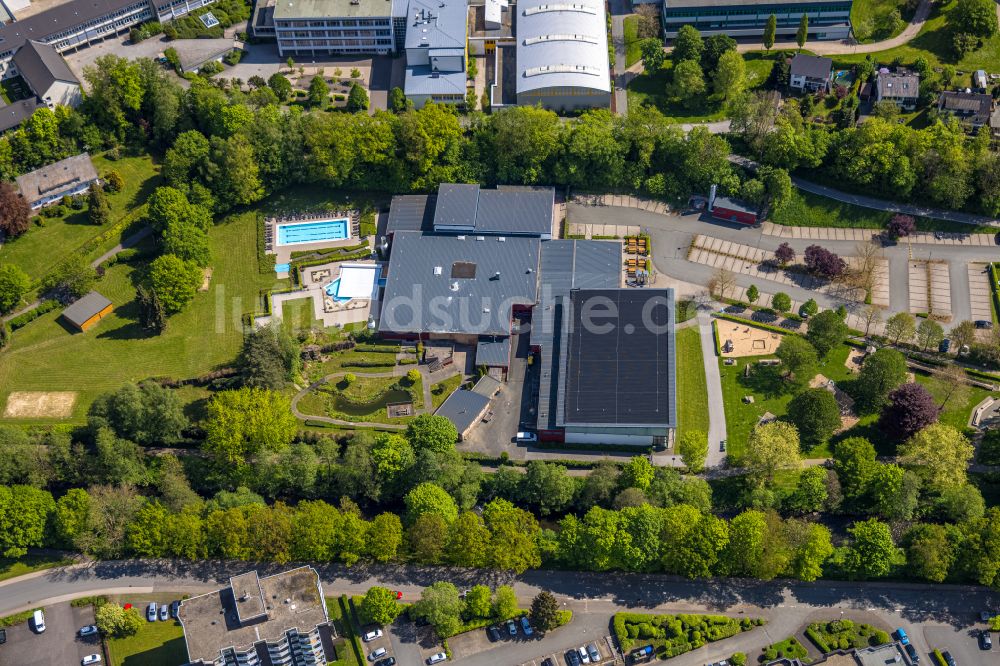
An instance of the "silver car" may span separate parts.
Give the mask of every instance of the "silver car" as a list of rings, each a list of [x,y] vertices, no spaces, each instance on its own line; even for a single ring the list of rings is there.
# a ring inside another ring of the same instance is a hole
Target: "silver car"
[[[156,602],[150,602],[147,608],[147,620],[150,622],[155,622],[157,619],[157,615],[158,607]]]

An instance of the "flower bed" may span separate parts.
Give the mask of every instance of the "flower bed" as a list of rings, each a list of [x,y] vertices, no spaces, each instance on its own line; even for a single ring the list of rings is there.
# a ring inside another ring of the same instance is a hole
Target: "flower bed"
[[[707,643],[725,639],[764,624],[765,620],[757,618],[738,619],[719,615],[660,615],[629,613],[619,613],[614,616],[613,627],[620,646],[626,652],[639,644],[652,644],[659,658],[666,659],[699,648]]]

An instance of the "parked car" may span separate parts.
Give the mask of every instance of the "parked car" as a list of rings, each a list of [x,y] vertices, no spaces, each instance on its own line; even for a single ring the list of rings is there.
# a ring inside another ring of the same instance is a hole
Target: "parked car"
[[[909,640],[907,635],[905,631],[901,628],[897,628],[895,633],[898,641],[905,646],[905,645],[909,644]]]
[[[442,662],[447,659],[447,655],[443,652],[439,652],[432,655],[426,659],[426,663],[428,666]]]
[[[516,437],[516,441],[519,443],[533,443],[537,442],[537,435],[532,432],[522,431],[518,431]]]
[[[81,661],[82,666],[88,666],[93,664],[97,664],[102,662],[102,657],[98,654],[92,654],[84,657]]]
[[[159,609],[159,617],[160,621],[167,621],[169,618],[169,608],[167,604],[163,604]]]
[[[179,616],[179,608],[181,604],[180,600],[176,600],[170,604],[170,614],[172,618],[177,619]]]
[[[592,663],[596,663],[600,662],[601,658],[600,652],[594,643],[590,643],[586,647]]]
[[[381,629],[375,629],[368,632],[363,635],[362,638],[364,642],[369,642],[382,637],[383,633]]]
[[[32,618],[34,627],[36,633],[43,633],[46,628],[45,623],[45,619],[43,610],[38,609],[33,612]]]
[[[990,611],[983,610],[979,612],[979,620],[982,622],[989,622],[993,615]]]
[[[487,634],[489,642],[496,642],[500,640],[501,634],[499,629],[496,625],[492,625],[487,628]]]
[[[0,629],[0,645],[3,645],[7,640],[6,630],[4,629]]]
[[[915,664],[919,663],[919,656],[915,648],[911,643],[907,643],[904,647],[912,663]]]
[[[374,661],[383,657],[387,654],[387,648],[381,647],[373,651],[368,655],[368,661]]]
[[[581,666],[581,661],[580,657],[578,653],[575,649],[570,649],[565,655],[565,659],[567,666]]]
[[[555,663],[552,658],[548,657],[547,657],[541,662],[541,666],[555,666]]]
[[[980,632],[979,639],[979,645],[982,650],[990,650],[992,647],[992,643],[990,631],[984,630]]]
[[[948,338],[944,338],[939,344],[938,351],[941,353],[949,353],[951,346],[951,340]]]
[[[510,636],[515,637],[517,636],[517,626],[515,622],[511,619],[507,620],[507,625]]]
[[[156,602],[150,602],[147,608],[147,621],[151,622],[155,622],[157,618],[158,607]]]
[[[993,329],[993,322],[988,320],[975,320],[975,327],[978,329]]]
[[[580,659],[581,663],[590,663],[590,658],[589,654],[584,646],[582,646],[577,649]]]
[[[98,630],[95,625],[89,625],[82,627],[78,632],[79,637],[85,637],[97,634]]]
[[[380,660],[376,662],[373,666],[395,666],[396,662],[395,658],[390,656]]]
[[[942,656],[948,666],[957,666],[957,663],[948,650],[942,652]]]
[[[726,451],[727,441],[728,440],[724,439],[720,441],[719,449],[721,453]]]
[[[533,636],[533,630],[530,625],[529,620],[527,616],[521,616],[521,625],[526,636]]]

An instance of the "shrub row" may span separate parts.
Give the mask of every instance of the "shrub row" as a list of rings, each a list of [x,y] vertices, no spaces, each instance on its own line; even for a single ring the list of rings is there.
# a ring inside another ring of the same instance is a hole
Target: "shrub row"
[[[707,643],[725,639],[765,623],[762,619],[745,618],[741,620],[725,616],[680,614],[676,615],[659,615],[632,613],[617,613],[613,620],[613,629],[622,649],[627,651],[634,647],[638,639],[653,644],[661,658],[669,658],[700,647]]]
[[[362,352],[386,353],[397,354],[401,352],[401,347],[398,345],[384,345],[360,344],[355,347],[355,351]]]
[[[824,655],[833,651],[830,648],[817,631],[810,627],[806,629],[805,634],[816,646]]]
[[[20,315],[9,320],[8,324],[11,331],[14,331],[24,326],[45,314],[59,307],[61,303],[52,299],[41,301],[39,306]]]

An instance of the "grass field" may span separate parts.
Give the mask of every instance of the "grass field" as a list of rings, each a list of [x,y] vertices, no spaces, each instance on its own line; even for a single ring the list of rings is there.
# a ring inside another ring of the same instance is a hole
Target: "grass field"
[[[18,264],[32,279],[39,279],[85,243],[106,230],[107,226],[96,226],[88,222],[86,207],[78,212],[74,210],[60,218],[44,218],[44,227],[32,225],[26,233],[3,246],[0,250],[0,262]],[[151,192],[159,183],[158,169],[148,156],[138,157],[125,157],[112,162],[102,156],[95,156],[93,161],[98,173],[103,176],[113,169],[121,174],[126,184],[121,192],[108,195],[112,208],[112,224],[142,205]],[[116,237],[110,245],[115,245],[120,240]],[[101,254],[95,251],[94,256]]]
[[[242,343],[241,314],[255,308],[259,289],[272,285],[273,281],[257,273],[256,235],[252,213],[228,218],[209,230],[215,272],[209,292],[198,294],[186,310],[172,317],[165,332],[151,336],[138,325],[133,281],[135,268],[122,264],[111,267],[96,288],[115,303],[115,312],[86,334],[73,334],[58,321],[59,310],[46,314],[15,333],[10,347],[0,358],[0,403],[13,390],[79,391],[72,421],[81,422],[89,405],[99,393],[114,389],[129,380],[137,381],[156,376],[180,378],[196,376],[232,362]]]
[[[24,575],[29,573],[72,564],[72,559],[54,555],[27,555],[18,559],[0,558],[0,581]]]
[[[934,4],[930,17],[925,23],[918,36],[905,45],[872,54],[880,64],[889,64],[898,58],[904,65],[910,65],[920,56],[926,58],[932,70],[944,64],[953,64],[957,70],[966,72],[966,77],[955,81],[955,85],[964,87],[971,84],[968,78],[974,70],[982,68],[992,73],[1000,70],[1000,33],[987,40],[982,48],[956,60],[950,46],[951,40],[949,32],[945,26],[947,14],[957,6],[957,0],[951,0],[950,2]],[[841,69],[865,59],[865,54],[847,54],[833,56],[835,67]]]
[[[178,666],[187,662],[187,653],[183,635],[183,630],[179,622],[171,620],[166,622],[145,622],[140,630],[135,636],[121,639],[112,639],[107,642],[110,666]]]
[[[453,392],[458,389],[462,382],[463,377],[460,373],[441,382],[434,384],[431,388],[432,410],[436,410],[447,398]]]
[[[896,0],[855,0],[851,9],[851,23],[860,42],[865,43],[894,37],[902,32],[914,12],[910,10],[907,2]],[[875,27],[879,18],[887,15],[895,10],[899,11],[903,22],[889,34],[876,34]]]
[[[704,369],[700,338],[699,328],[695,326],[678,330],[676,334],[677,351],[676,356],[677,366],[678,438],[688,431],[697,430],[707,434],[709,426],[707,384]]]
[[[661,69],[653,73],[644,73],[637,76],[628,84],[628,106],[644,104],[656,107],[671,121],[678,123],[717,121],[726,117],[724,106],[719,102],[707,99],[711,91],[711,77],[706,74],[706,83],[708,90],[697,105],[687,106],[667,95],[667,87],[671,81],[673,64],[669,56]],[[750,53],[745,55],[748,88],[757,88],[765,83],[770,73],[774,56],[761,53]]]
[[[283,305],[282,318],[282,325],[291,336],[303,331],[307,331],[311,329],[324,329],[323,321],[313,319],[314,313],[313,299],[309,297],[285,301]]]
[[[329,619],[334,623],[338,638],[334,640],[334,644],[336,652],[336,660],[328,662],[328,666],[361,666],[365,663],[360,656],[362,652],[357,632],[353,623],[349,618],[345,618],[346,597],[336,598],[328,596],[325,600]],[[327,655],[328,658],[334,655]]]
[[[362,370],[354,373],[356,377],[355,381],[348,385],[341,381],[327,383],[303,396],[298,405],[302,413],[312,415],[323,415],[346,421],[394,424],[404,423],[411,417],[395,418],[388,418],[386,406],[387,402],[405,401],[407,392],[415,409],[421,409],[423,405],[423,392],[421,379],[411,385],[405,377],[378,377],[366,376]],[[338,398],[352,404],[337,407]],[[391,400],[390,392],[406,392]]]
[[[759,368],[748,378],[743,377],[744,365],[766,357],[741,358],[736,366],[724,366],[720,358],[720,369],[729,443],[729,454],[737,460],[743,455],[748,437],[762,415],[767,411],[781,418],[787,414],[787,405],[793,397],[793,391],[787,390],[777,368]],[[965,400],[951,399],[940,416],[941,422],[959,429],[965,428],[972,408],[990,394],[987,390],[971,388]],[[849,372],[844,364],[850,348],[844,345],[832,351],[817,371],[834,381],[849,394],[856,376]],[[857,425],[833,438],[834,442],[842,438],[856,435],[869,438],[880,455],[894,455],[894,445],[883,438],[875,426],[877,415],[862,415]],[[948,388],[939,379],[918,373],[915,380],[928,389],[940,404]],[[832,456],[831,442],[803,452],[805,458],[823,458]],[[745,404],[742,398],[747,395],[754,395],[754,404]]]
[[[626,16],[623,21],[624,25],[624,36],[626,56],[626,68],[637,62],[641,59],[640,41],[638,34],[639,16]]]

